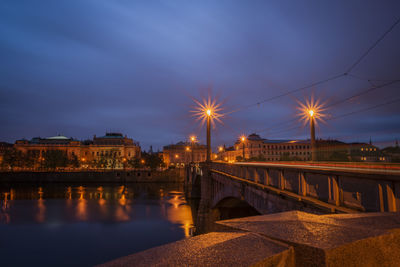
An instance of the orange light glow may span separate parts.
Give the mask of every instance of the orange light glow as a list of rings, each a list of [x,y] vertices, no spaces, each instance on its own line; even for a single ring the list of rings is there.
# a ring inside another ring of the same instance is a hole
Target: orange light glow
[[[221,146],[217,149],[221,152],[223,151],[223,147]]]
[[[190,148],[188,147],[186,147],[186,151],[190,151]]]
[[[299,105],[298,110],[300,111],[298,115],[303,122],[304,126],[309,120],[313,119],[316,123],[319,121],[324,122],[324,117],[327,115],[323,113],[326,109],[324,108],[324,104],[321,103],[320,100],[315,100],[313,96],[311,98],[304,103],[302,103],[298,101]]]
[[[145,160],[142,159],[141,162],[143,165],[145,162]]]
[[[246,141],[246,138],[243,134],[240,138],[241,141],[244,142]]]
[[[195,142],[196,140],[196,136],[191,136],[190,138],[191,142]]]
[[[177,154],[176,153],[175,158],[179,158],[179,155]]]
[[[212,124],[214,128],[215,126],[215,121],[222,123],[221,119],[224,115],[218,112],[222,111],[221,104],[216,102],[216,100],[211,100],[211,97],[208,97],[208,100],[204,99],[200,101],[193,99],[196,105],[192,111],[194,117],[201,122],[202,125],[206,122],[207,118],[210,118]]]

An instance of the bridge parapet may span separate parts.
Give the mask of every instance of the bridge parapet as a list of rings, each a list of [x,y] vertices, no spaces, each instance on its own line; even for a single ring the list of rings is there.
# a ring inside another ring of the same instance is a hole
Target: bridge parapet
[[[219,162],[212,162],[210,167],[211,177],[224,177],[243,184],[279,195],[284,198],[288,198],[292,199],[333,212],[349,213],[360,211],[391,211],[389,212],[399,211],[400,205],[400,171],[341,167],[315,166],[283,164],[249,163],[239,163],[231,164]]]

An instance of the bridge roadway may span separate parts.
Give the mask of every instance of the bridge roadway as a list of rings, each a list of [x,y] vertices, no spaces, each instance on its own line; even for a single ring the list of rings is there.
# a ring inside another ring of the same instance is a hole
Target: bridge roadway
[[[400,165],[366,165],[348,164],[322,163],[310,163],[306,164],[296,163],[288,163],[256,162],[242,162],[238,163],[229,163],[232,164],[248,166],[277,166],[287,168],[301,168],[305,170],[315,170],[328,171],[330,170],[342,172],[350,172],[372,174],[381,175],[387,174],[400,175]]]

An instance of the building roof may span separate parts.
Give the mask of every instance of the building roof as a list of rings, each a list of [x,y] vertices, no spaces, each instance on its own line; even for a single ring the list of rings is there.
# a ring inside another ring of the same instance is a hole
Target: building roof
[[[69,138],[61,135],[57,135],[59,136],[48,137],[44,139],[53,140],[69,140],[73,138]]]
[[[122,134],[120,133],[106,133],[106,134],[105,136],[97,137],[95,138],[124,138]]]

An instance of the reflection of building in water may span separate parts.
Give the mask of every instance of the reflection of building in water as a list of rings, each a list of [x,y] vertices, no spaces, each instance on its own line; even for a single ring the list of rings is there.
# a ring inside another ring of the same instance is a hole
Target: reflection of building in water
[[[6,224],[10,223],[10,218],[9,211],[10,207],[9,204],[9,200],[12,200],[13,198],[13,190],[11,190],[9,194],[9,192],[5,192],[3,193],[4,197],[0,195],[0,208],[1,206],[0,213],[0,223],[4,223]]]
[[[37,222],[41,223],[45,222],[45,215],[46,211],[45,200],[44,200],[40,198],[37,201],[37,209],[36,218]]]
[[[85,193],[85,189],[81,186],[79,187],[78,188],[78,192],[79,196],[78,203],[76,209],[76,216],[78,220],[85,221],[88,219],[87,208],[87,201],[84,197]]]
[[[167,219],[171,222],[175,224],[179,224],[182,229],[183,227],[184,231],[185,237],[188,237],[192,235],[193,223],[192,213],[190,207],[183,198],[182,195],[173,195],[171,199],[167,202],[171,204],[171,205],[167,207]]]

